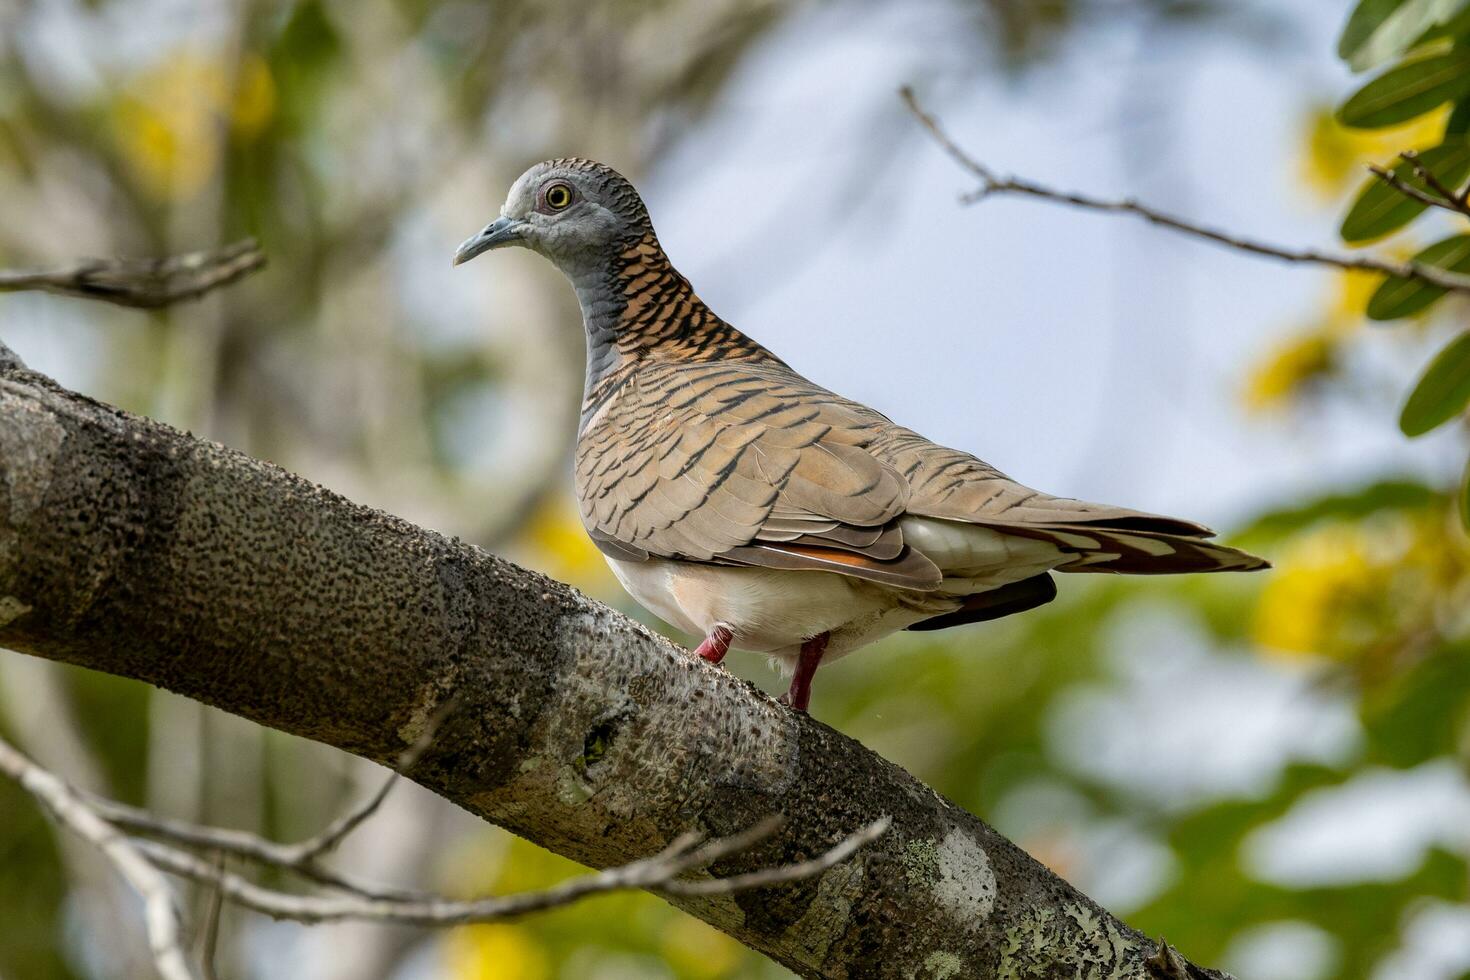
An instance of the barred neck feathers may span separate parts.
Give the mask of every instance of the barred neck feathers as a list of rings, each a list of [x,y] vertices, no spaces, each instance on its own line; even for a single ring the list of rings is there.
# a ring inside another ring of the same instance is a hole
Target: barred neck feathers
[[[574,279],[588,336],[588,357],[584,412],[592,411],[647,359],[700,361],[719,360],[776,360],[775,356],[714,314],[694,292],[688,281],[672,266],[651,229],[619,250],[604,269]]]

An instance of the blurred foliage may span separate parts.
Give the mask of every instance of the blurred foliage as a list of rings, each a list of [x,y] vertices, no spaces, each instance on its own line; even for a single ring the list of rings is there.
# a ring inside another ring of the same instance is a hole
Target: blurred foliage
[[[580,332],[568,292],[546,269],[525,264],[506,304],[414,286],[413,262],[462,238],[524,164],[574,147],[638,176],[710,114],[743,65],[817,5],[749,0],[576,3],[302,0],[214,5],[181,25],[144,0],[0,1],[0,264],[32,265],[82,254],[160,254],[256,235],[272,257],[272,271],[198,305],[152,314],[60,306],[46,329],[70,345],[85,390],[296,469],[353,497],[508,553],[634,612],[583,533],[563,484],[581,371]],[[1227,964],[1245,938],[1284,922],[1302,925],[1330,955],[1291,977],[1362,977],[1400,946],[1428,900],[1466,904],[1466,847],[1430,841],[1400,873],[1289,881],[1255,858],[1263,834],[1378,767],[1400,774],[1470,757],[1470,560],[1451,481],[1385,473],[1379,480],[1282,501],[1236,535],[1279,566],[1266,577],[1071,583],[1059,602],[1010,621],[889,641],[883,656],[859,656],[824,670],[816,713],[909,769],[1154,935],[1165,935],[1197,960]],[[259,731],[139,685],[0,655],[0,728],[61,773],[131,802],[294,840],[321,826],[364,781],[337,753]],[[761,978],[785,973],[651,896],[622,894],[507,924],[384,938],[366,975],[490,978]],[[1389,68],[1341,110],[1306,119],[1300,175],[1304,190],[1335,200],[1360,179],[1364,164],[1418,148],[1422,162],[1469,178],[1460,3],[1365,0],[1343,34],[1343,54],[1358,70]],[[0,976],[42,979],[139,975],[139,931],[104,870],[50,829],[31,801],[0,784]],[[1330,402],[1386,412],[1378,366],[1364,359],[1364,310],[1409,317],[1391,340],[1409,350],[1458,330],[1464,304],[1355,275],[1339,277],[1317,313],[1246,372],[1245,401],[1265,425],[1314,424],[1311,409]],[[952,57],[932,59],[967,85],[1052,63],[1104,26],[1131,19],[1151,44],[1174,28],[1257,48],[1276,40],[1248,5],[1197,0],[944,0],[967,30],[946,33]],[[401,864],[357,870],[465,894],[539,887],[576,873],[575,865],[415,797],[409,829],[375,818],[354,861],[404,854]],[[286,931],[234,910],[225,916],[220,975],[273,977],[271,949],[320,964],[372,944],[321,930]],[[1369,180],[1343,226],[1353,243],[1397,233],[1390,250],[1459,268],[1457,239],[1408,241],[1433,219]],[[1417,421],[1458,415],[1466,385],[1454,345]],[[1268,737],[1264,763],[1226,780],[1229,754]],[[755,658],[732,658],[734,668],[763,686],[779,684]],[[845,0],[854,16],[880,6],[875,0]]]
[[[1438,203],[1434,210],[1455,214],[1460,221],[1470,216],[1466,183],[1470,175],[1470,4],[1461,0],[1359,0],[1342,34],[1338,52],[1354,71],[1370,71],[1391,65],[1352,93],[1338,109],[1337,120],[1350,129],[1371,131],[1413,123],[1432,146],[1417,141],[1392,145],[1393,152],[1414,151],[1413,159],[1400,158],[1384,164],[1397,177]],[[1470,401],[1470,334],[1461,334],[1444,347],[1425,370],[1402,407],[1399,425],[1407,436],[1420,436],[1462,415]],[[1399,232],[1431,207],[1427,200],[1417,200],[1376,176],[1365,184],[1342,222],[1342,238],[1355,245]],[[1422,315],[1445,297],[1445,289],[1391,276],[1380,282],[1365,306],[1369,319],[1387,321]],[[1470,238],[1459,232],[1413,252],[1413,262],[1461,273],[1470,272]],[[1463,487],[1461,511],[1470,527],[1470,483]]]

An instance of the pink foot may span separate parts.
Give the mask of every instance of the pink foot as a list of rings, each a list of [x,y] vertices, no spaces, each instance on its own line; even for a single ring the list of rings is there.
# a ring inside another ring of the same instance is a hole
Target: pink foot
[[[780,697],[779,701],[799,711],[807,712],[810,700],[812,680],[823,656],[830,637],[829,633],[823,633],[804,642],[801,648],[797,664],[788,692]]]
[[[728,652],[733,635],[729,629],[721,625],[715,625],[705,639],[695,651],[696,655],[713,664],[720,664]]]

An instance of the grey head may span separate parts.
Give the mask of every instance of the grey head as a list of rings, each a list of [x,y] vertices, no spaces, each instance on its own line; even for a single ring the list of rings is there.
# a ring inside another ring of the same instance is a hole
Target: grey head
[[[608,166],[585,159],[565,158],[534,164],[514,182],[499,217],[461,245],[453,259],[456,266],[486,251],[507,246],[525,246],[547,257],[574,280],[606,268],[608,261],[653,230],[647,212],[632,183]]]

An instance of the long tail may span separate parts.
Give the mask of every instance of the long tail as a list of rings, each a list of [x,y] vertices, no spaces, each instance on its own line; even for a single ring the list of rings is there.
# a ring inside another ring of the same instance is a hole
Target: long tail
[[[1181,531],[1177,522],[1171,522],[1168,530],[1149,529],[1144,521],[1128,521],[1122,528],[1113,522],[991,525],[1006,533],[1048,541],[1076,558],[1056,567],[1055,571],[1073,573],[1166,574],[1259,570],[1271,567],[1268,561],[1238,549],[1206,540],[1209,531]]]
[[[1261,570],[1270,567],[1270,562],[1241,550],[1209,541],[1210,530],[1171,519],[1142,516],[1093,523],[999,524],[987,525],[1004,533],[1046,542],[1069,557],[1051,570],[1070,573],[1159,574]],[[1045,573],[966,596],[960,609],[909,625],[908,630],[927,631],[994,619],[1031,609],[1053,600],[1057,590],[1049,574]]]

